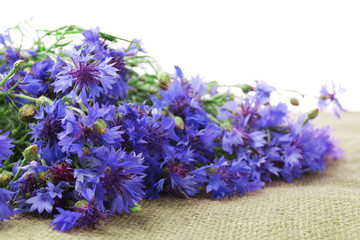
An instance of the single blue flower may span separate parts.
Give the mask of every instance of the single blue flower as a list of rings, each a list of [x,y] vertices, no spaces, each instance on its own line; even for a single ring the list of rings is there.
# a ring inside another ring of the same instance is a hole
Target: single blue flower
[[[66,105],[59,100],[55,100],[52,104],[41,105],[39,110],[34,117],[38,122],[34,125],[30,124],[29,126],[32,131],[29,133],[32,135],[31,139],[38,140],[36,143],[38,146],[41,157],[46,160],[47,164],[51,165],[65,157],[58,143],[58,134],[64,130],[64,129],[61,123],[65,116]]]
[[[68,182],[61,182],[55,186],[54,184],[49,181],[47,181],[47,187],[45,188],[48,192],[51,198],[54,199],[55,197],[62,198],[62,192],[65,190],[62,188],[66,187],[68,187],[70,186]]]
[[[215,161],[211,164],[203,167],[205,169],[209,172],[208,177],[206,191],[207,193],[211,192],[213,198],[217,198],[226,197],[232,196],[237,193],[243,195],[248,191],[255,191],[262,188],[264,186],[264,182],[257,180],[253,180],[251,174],[251,169],[245,161],[241,159],[238,160],[226,161],[223,155],[222,157]]]
[[[11,208],[8,203],[9,200],[11,200],[14,194],[14,193],[8,190],[1,188],[0,189],[0,222],[1,222],[6,219],[7,220],[9,220],[14,214]]]
[[[112,84],[115,83],[117,77],[116,68],[113,67],[114,64],[110,64],[111,58],[107,58],[103,61],[96,60],[93,55],[87,54],[83,56],[81,50],[77,51],[75,48],[71,51],[64,51],[64,53],[71,57],[72,64],[67,63],[63,70],[58,73],[55,82],[52,84],[55,88],[55,92],[61,92],[73,97],[73,101],[77,101],[81,99],[84,104],[86,104],[89,98],[95,100],[103,93],[112,88]]]
[[[341,88],[340,85],[337,89],[333,80],[332,85],[332,90],[329,91],[327,86],[323,85],[320,91],[320,95],[319,99],[318,104],[320,110],[324,110],[327,106],[331,106],[334,115],[340,118],[340,116],[339,112],[341,111],[346,112],[346,111],[342,106],[337,97],[337,94],[345,93],[345,89]]]
[[[55,202],[49,193],[49,192],[39,190],[36,192],[36,196],[34,196],[25,201],[26,204],[31,204],[30,212],[37,210],[40,215],[44,210],[49,213],[51,213],[53,209],[53,206]]]
[[[2,161],[8,160],[9,159],[9,155],[13,155],[14,154],[11,149],[12,148],[16,145],[13,145],[12,143],[13,139],[9,138],[8,136],[10,132],[11,131],[9,131],[2,133],[2,131],[0,128],[0,150],[1,148],[0,157],[0,167],[3,167],[3,165]]]
[[[129,207],[135,207],[137,202],[138,204],[145,195],[143,190],[144,186],[142,183],[145,175],[144,171],[146,167],[142,163],[142,159],[134,153],[129,154],[121,150],[116,151],[112,149],[103,156],[103,161],[105,164],[102,168],[106,167],[104,174],[100,179],[103,188],[106,192],[106,195],[110,201],[110,214],[117,212],[121,214],[124,211],[129,213]]]
[[[71,154],[77,154],[81,163],[84,164],[87,157],[83,151],[83,147],[87,144],[90,149],[96,144],[100,144],[106,147],[115,147],[120,146],[120,144],[123,140],[121,136],[123,132],[119,131],[119,126],[112,127],[108,127],[107,123],[104,122],[104,132],[99,132],[94,129],[94,125],[95,125],[97,121],[103,121],[102,118],[106,118],[107,113],[113,109],[104,107],[100,108],[96,103],[94,106],[89,108],[87,116],[80,116],[74,115],[73,111],[66,109],[66,116],[62,122],[64,130],[58,134],[59,144],[62,148],[62,151],[67,153],[68,157]]]
[[[54,216],[55,217],[51,223],[50,227],[55,225],[54,230],[60,230],[58,231],[63,232],[67,231],[72,228],[77,226],[79,223],[78,221],[80,217],[82,217],[83,214],[79,212],[69,211],[71,210],[66,210],[57,207],[56,210],[60,213]]]

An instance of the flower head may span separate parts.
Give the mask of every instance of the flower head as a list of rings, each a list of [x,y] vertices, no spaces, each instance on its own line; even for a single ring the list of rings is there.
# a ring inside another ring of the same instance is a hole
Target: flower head
[[[219,159],[214,161],[214,163],[204,167],[210,173],[207,181],[208,183],[206,188],[206,192],[212,192],[212,197],[215,198],[228,197],[233,195],[237,193],[241,195],[245,194],[248,191],[254,191],[259,189],[263,187],[264,183],[260,181],[251,179],[251,169],[245,161],[240,160],[226,161],[223,156]]]
[[[111,109],[106,107],[100,108],[96,105],[92,106],[94,107],[89,108],[89,112],[87,116],[77,116],[70,110],[66,109],[66,116],[62,122],[65,130],[58,134],[59,141],[59,145],[62,147],[62,151],[67,153],[68,156],[73,153],[78,154],[81,163],[85,163],[86,156],[84,153],[83,148],[85,144],[90,148],[94,147],[96,144],[100,144],[106,147],[111,147],[120,146],[120,144],[123,140],[121,136],[122,132],[118,131],[119,127],[112,127],[106,128],[106,130],[102,132],[95,131],[94,126],[99,119],[104,119],[108,113]]]
[[[48,191],[39,190],[36,192],[36,196],[34,196],[25,201],[26,204],[31,204],[30,212],[37,210],[40,215],[44,210],[49,213],[51,213],[55,202]]]
[[[103,93],[111,89],[112,84],[115,83],[117,77],[116,68],[113,67],[114,64],[110,64],[111,58],[107,58],[102,61],[96,60],[93,55],[87,54],[82,54],[81,50],[74,49],[71,51],[64,51],[64,53],[71,57],[72,64],[67,63],[63,68],[63,70],[58,73],[56,81],[51,85],[55,85],[55,92],[69,93],[69,95],[73,97],[73,102],[81,99],[84,104],[87,103],[88,99],[89,98],[94,100],[100,96],[100,93]]]
[[[6,219],[9,220],[11,216],[15,215],[14,214],[7,202],[11,199],[14,194],[14,193],[8,190],[1,188],[0,189],[0,222],[1,222]]]
[[[117,212],[121,214],[124,210],[129,213],[129,207],[135,207],[137,203],[141,201],[145,194],[142,189],[143,187],[142,182],[145,175],[143,172],[145,169],[140,158],[133,153],[129,154],[121,150],[116,151],[112,148],[104,157],[107,167],[104,173],[104,176],[100,178],[101,184],[111,202],[110,207],[110,214]]]
[[[338,94],[345,92],[345,89],[344,89],[339,86],[337,90],[334,82],[332,82],[332,90],[329,91],[327,86],[323,85],[320,91],[320,95],[321,94],[319,98],[318,105],[320,109],[321,110],[325,109],[327,106],[331,105],[333,112],[333,114],[339,118],[340,118],[340,116],[339,112],[342,111],[346,111],[342,106],[339,101],[337,97],[337,93]]]
[[[8,136],[10,132],[11,131],[8,131],[4,133],[3,134],[1,128],[0,130],[0,150],[1,148],[0,157],[0,167],[4,166],[3,165],[2,161],[9,159],[9,155],[13,155],[14,154],[11,150],[15,145],[12,144],[13,139],[9,138]]]
[[[50,105],[48,104],[40,106],[40,111],[38,111],[34,118],[37,119],[37,123],[34,125],[29,125],[32,131],[29,133],[32,134],[31,139],[39,140],[36,142],[38,146],[40,154],[47,162],[50,165],[63,158],[64,154],[62,152],[58,143],[58,134],[64,130],[64,129],[61,123],[65,116],[66,105],[57,99],[54,103]]]

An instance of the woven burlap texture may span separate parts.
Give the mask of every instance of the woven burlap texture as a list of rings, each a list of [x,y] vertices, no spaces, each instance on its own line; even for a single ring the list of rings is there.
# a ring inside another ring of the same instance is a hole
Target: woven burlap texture
[[[327,165],[328,169],[322,175],[318,174],[303,177],[291,184],[278,181],[268,185],[262,190],[239,197],[221,200],[214,200],[201,198],[185,199],[169,197],[151,201],[145,199],[142,203],[143,211],[137,214],[118,216],[103,224],[95,230],[72,230],[66,233],[60,233],[49,228],[51,220],[25,216],[16,216],[12,220],[0,223],[0,239],[57,239],[61,240],[70,239],[191,239],[336,239],[360,239],[360,113],[345,113],[340,121],[327,114],[320,115],[315,122],[318,126],[329,125],[334,129],[333,134],[340,140],[340,144],[345,150],[344,159],[336,162],[330,161]]]

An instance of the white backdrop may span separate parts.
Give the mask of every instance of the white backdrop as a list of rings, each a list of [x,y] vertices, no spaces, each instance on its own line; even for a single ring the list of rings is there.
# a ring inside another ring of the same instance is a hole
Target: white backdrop
[[[250,83],[254,80],[264,80],[274,86],[299,90],[310,96],[317,96],[321,85],[333,81],[348,90],[339,97],[345,108],[352,111],[360,111],[360,1],[318,1],[314,0],[308,1],[268,1],[144,1],[67,1],[27,1],[15,0],[1,3],[0,26],[1,32],[8,28],[33,17],[32,25],[38,28],[54,29],[67,24],[74,24],[87,28],[98,26],[104,32],[130,39],[135,38],[142,39],[145,50],[157,59],[165,70],[173,73],[173,66],[178,65],[189,75],[199,75],[208,81],[217,80],[223,84]],[[300,102],[302,111],[308,110],[316,104],[316,98],[310,97]]]

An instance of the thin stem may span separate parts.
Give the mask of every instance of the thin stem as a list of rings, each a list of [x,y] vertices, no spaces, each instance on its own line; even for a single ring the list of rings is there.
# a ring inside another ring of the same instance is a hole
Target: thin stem
[[[221,126],[222,125],[220,121],[216,118],[210,114],[207,115],[210,120]]]
[[[0,83],[0,87],[1,86],[13,76],[14,76],[14,74],[18,71],[14,68],[12,69],[11,70],[4,78]]]
[[[27,162],[24,158],[24,160],[22,160],[19,167],[17,172],[14,177],[12,181],[13,181],[13,182],[17,180],[22,170],[21,167],[25,166],[23,165]]]
[[[16,88],[21,81],[23,80],[20,78],[15,85],[11,87],[8,91],[9,92]]]

